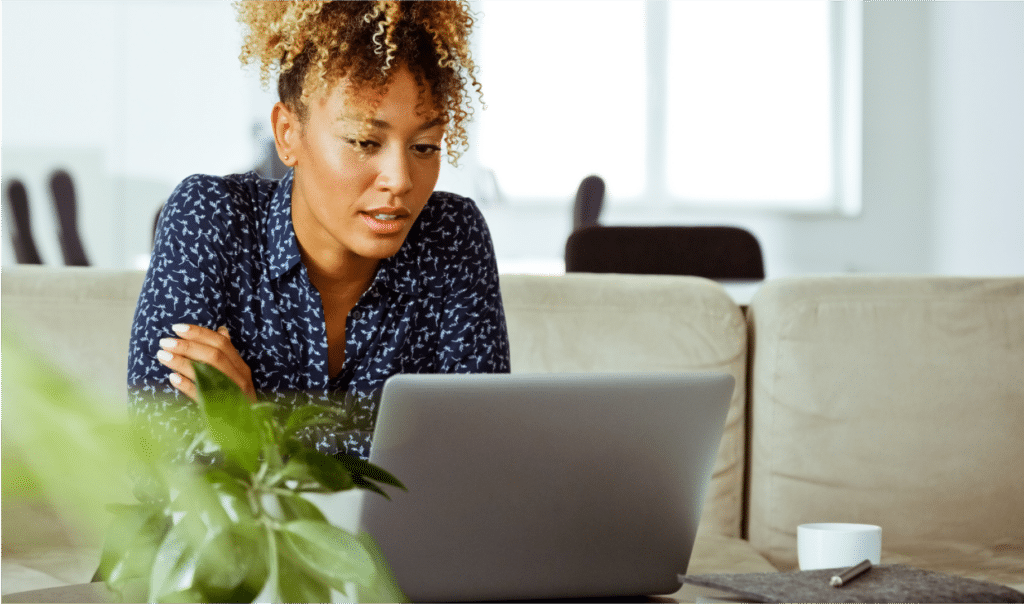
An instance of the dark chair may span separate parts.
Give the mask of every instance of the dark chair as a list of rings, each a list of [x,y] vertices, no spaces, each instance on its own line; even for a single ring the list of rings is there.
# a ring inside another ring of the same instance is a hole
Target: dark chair
[[[67,171],[57,170],[51,175],[50,186],[59,223],[58,234],[61,249],[65,264],[69,266],[90,266],[79,236],[77,221],[77,204],[73,182]]]
[[[764,280],[764,265],[760,244],[750,232],[740,228],[723,226],[595,226],[573,232],[567,242],[565,256],[566,272],[689,275],[717,280]]]
[[[5,201],[10,209],[13,220],[13,226],[11,235],[16,261],[20,264],[43,264],[35,244],[32,232],[29,207],[26,188],[20,180],[12,180],[5,190]]]
[[[578,188],[573,209],[573,231],[599,225],[598,220],[602,209],[605,192],[605,183],[599,176],[591,175],[583,179]]]

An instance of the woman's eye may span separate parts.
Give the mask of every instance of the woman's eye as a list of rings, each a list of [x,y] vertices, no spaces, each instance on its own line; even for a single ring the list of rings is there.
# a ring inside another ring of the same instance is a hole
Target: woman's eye
[[[356,148],[363,151],[371,151],[375,149],[381,145],[375,141],[371,140],[346,139],[347,143]]]
[[[436,145],[430,144],[418,144],[412,146],[413,151],[419,155],[426,157],[432,156],[440,152],[440,147]]]

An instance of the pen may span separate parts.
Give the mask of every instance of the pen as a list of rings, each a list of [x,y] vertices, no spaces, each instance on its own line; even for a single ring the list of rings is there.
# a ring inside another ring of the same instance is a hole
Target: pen
[[[865,559],[865,560],[856,565],[845,570],[831,578],[830,583],[831,587],[840,587],[867,571],[873,566],[869,559]]]

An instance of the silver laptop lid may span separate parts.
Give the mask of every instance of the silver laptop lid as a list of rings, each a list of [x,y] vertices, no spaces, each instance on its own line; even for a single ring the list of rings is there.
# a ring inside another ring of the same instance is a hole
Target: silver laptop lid
[[[371,494],[364,499],[360,526],[377,540],[401,587],[413,601],[450,601],[598,597],[674,593],[680,586],[677,576],[686,571],[735,381],[725,373],[626,374],[401,375],[390,378],[384,388],[370,458],[404,482],[409,492],[390,490],[391,501]]]

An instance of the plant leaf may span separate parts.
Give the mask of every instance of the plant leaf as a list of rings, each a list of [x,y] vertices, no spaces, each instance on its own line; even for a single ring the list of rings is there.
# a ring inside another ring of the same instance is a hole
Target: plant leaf
[[[201,552],[193,586],[202,596],[201,601],[214,602],[251,602],[261,591],[267,580],[268,572],[265,549],[261,547],[260,532],[259,526],[254,523],[238,523],[208,542]]]
[[[308,572],[304,565],[295,558],[286,541],[283,541],[279,559],[279,569],[278,594],[281,602],[331,602],[330,586],[324,583],[319,577]]]
[[[156,553],[153,563],[149,584],[149,600],[159,600],[168,595],[187,590],[191,588],[198,560],[196,549],[190,541],[184,519],[170,529]]]
[[[269,524],[264,523],[259,538],[261,550],[265,552],[264,558],[267,564],[268,576],[261,591],[253,601],[283,602],[280,592],[280,548],[277,533]]]
[[[188,589],[163,595],[157,598],[153,600],[160,603],[182,603],[205,602],[213,601],[205,597],[201,590],[193,589]]]
[[[250,504],[246,486],[235,477],[219,469],[211,469],[206,473],[205,477],[216,493],[225,512],[230,520],[235,523],[255,519],[254,512]]]
[[[330,491],[339,491],[353,488],[354,484],[351,475],[342,463],[335,458],[312,449],[304,449],[292,456],[286,464],[284,473],[286,477],[302,481],[312,480]]]
[[[278,470],[284,465],[280,443],[285,440],[284,432],[281,423],[277,417],[276,404],[261,402],[250,406],[254,419],[264,465],[269,465],[274,472]]]
[[[260,453],[264,444],[261,437],[264,433],[251,407],[251,403],[233,381],[214,367],[193,360],[192,364],[195,371],[199,402],[211,438],[221,449],[225,455],[249,472],[254,472],[258,466]]]
[[[307,428],[319,425],[332,424],[337,423],[339,418],[345,415],[342,410],[313,403],[309,403],[298,407],[288,415],[284,430],[285,435],[293,435]]]
[[[374,483],[362,477],[353,477],[353,481],[356,487],[365,490],[371,491],[376,493],[390,501],[390,496],[380,487]]]
[[[307,571],[320,577],[336,590],[344,592],[347,582],[371,585],[376,581],[376,567],[373,560],[360,541],[349,532],[324,522],[309,520],[297,520],[283,524],[280,533],[293,556]]]
[[[296,493],[288,493],[290,494],[279,493],[278,498],[284,517],[285,521],[298,520],[314,520],[323,522],[327,522],[325,517],[319,508],[307,499]]]
[[[142,504],[131,505],[113,504],[107,507],[114,515],[106,534],[100,563],[99,574],[111,588],[118,591],[131,579],[147,576],[160,545],[170,528],[170,522],[161,507]]]
[[[357,537],[376,565],[377,573],[376,580],[369,584],[357,584],[357,596],[356,601],[363,603],[409,602],[408,598],[398,585],[393,573],[387,563],[383,553],[373,538],[367,532],[360,532]]]
[[[372,480],[399,488],[403,490],[407,490],[405,486],[394,476],[382,468],[360,458],[354,456],[343,454],[338,454],[335,458],[356,478],[361,476]]]
[[[206,477],[206,472],[211,469],[195,464],[190,464],[185,466],[170,468],[167,475],[179,492],[171,504],[171,511],[184,512],[184,518],[178,523],[187,529],[192,543],[199,544],[230,527],[232,522],[223,504],[220,493]]]

